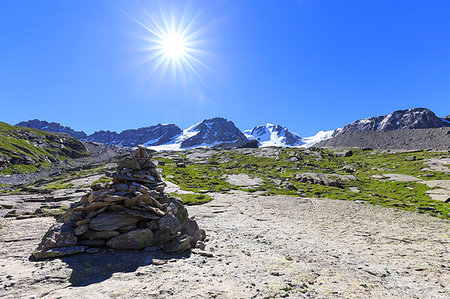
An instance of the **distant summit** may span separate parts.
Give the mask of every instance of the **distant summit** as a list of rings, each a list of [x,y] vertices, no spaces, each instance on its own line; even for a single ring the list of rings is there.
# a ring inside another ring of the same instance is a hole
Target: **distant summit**
[[[385,116],[381,116],[371,117],[353,122],[340,129],[335,130],[333,136],[344,134],[348,132],[375,131],[389,131],[396,130],[415,129],[436,128],[450,126],[450,124],[446,118],[438,118],[431,110],[424,108],[412,108],[414,109],[399,110]]]
[[[233,122],[223,118],[218,117],[210,119],[207,119],[195,125],[194,125],[183,131],[183,135],[179,139],[181,148],[186,148],[198,146],[209,146],[224,143],[231,143],[242,144],[247,142],[248,140],[244,134],[237,128]]]
[[[43,130],[48,132],[65,133],[70,135],[81,140],[85,139],[87,136],[84,132],[80,131],[76,131],[66,126],[62,126],[61,124],[54,122],[41,121],[37,119],[33,119],[33,120],[26,121],[16,124],[16,126],[23,127],[38,129]]]
[[[253,129],[244,131],[246,137],[250,140],[257,140],[261,146],[299,146],[305,143],[303,141],[299,134],[291,132],[286,128],[279,125],[275,125],[271,123],[267,123],[267,124],[254,127]]]

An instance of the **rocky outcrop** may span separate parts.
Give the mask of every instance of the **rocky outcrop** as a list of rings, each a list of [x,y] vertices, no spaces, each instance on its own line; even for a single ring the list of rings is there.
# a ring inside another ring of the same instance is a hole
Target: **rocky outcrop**
[[[382,116],[372,117],[356,121],[340,129],[338,129],[333,133],[333,137],[350,132],[371,131],[385,131],[402,130],[413,129],[436,128],[445,127],[449,125],[449,124],[438,117],[430,110],[423,108],[412,108],[414,109],[400,110],[396,111],[386,116]]]
[[[156,166],[151,160],[145,148],[141,147],[128,157],[117,162],[117,173],[112,175],[113,179],[112,183],[105,185],[94,185],[91,192],[83,197],[78,203],[72,205],[56,224],[52,226],[44,236],[33,256],[38,259],[48,258],[82,252],[91,247],[105,247],[113,249],[141,249],[151,246],[158,246],[167,252],[174,252],[196,247],[196,243],[205,239],[206,233],[200,229],[195,221],[189,218],[182,201],[168,196],[163,193],[165,185]]]
[[[246,137],[250,140],[257,140],[260,145],[267,146],[298,146],[303,144],[302,138],[298,134],[291,132],[286,128],[279,125],[275,125],[271,123],[266,123],[268,124],[255,127],[253,129],[244,131]]]
[[[212,119],[207,119],[189,128],[184,132],[186,137],[181,143],[181,148],[186,148],[204,145],[212,145],[220,143],[231,143],[242,144],[247,142],[248,140],[244,134],[236,127],[232,121],[217,117]]]

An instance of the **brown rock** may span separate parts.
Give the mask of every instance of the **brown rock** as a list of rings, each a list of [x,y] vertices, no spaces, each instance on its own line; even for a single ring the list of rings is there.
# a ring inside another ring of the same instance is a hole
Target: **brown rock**
[[[107,196],[104,200],[104,202],[111,203],[115,203],[127,200],[128,199],[129,199],[128,197],[115,195],[109,195],[111,196]]]
[[[110,205],[109,203],[99,202],[94,202],[86,206],[85,207],[81,206],[74,208],[74,211],[90,211],[100,209],[109,205]]]

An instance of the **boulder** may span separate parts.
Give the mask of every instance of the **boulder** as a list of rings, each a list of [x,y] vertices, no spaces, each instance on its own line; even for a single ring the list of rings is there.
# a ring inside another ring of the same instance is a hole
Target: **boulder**
[[[53,248],[65,247],[69,247],[77,245],[77,238],[74,234],[74,228],[64,223],[55,223],[47,232],[42,239],[42,240],[37,249],[40,250],[45,250]]]
[[[160,218],[158,222],[159,229],[164,230],[168,230],[171,234],[175,234],[177,232],[181,229],[181,225],[177,218],[174,215],[170,214],[166,214],[166,215]]]
[[[138,230],[131,231],[113,238],[106,242],[107,246],[114,249],[142,249],[149,246],[153,245],[153,234],[151,229],[136,229]]]

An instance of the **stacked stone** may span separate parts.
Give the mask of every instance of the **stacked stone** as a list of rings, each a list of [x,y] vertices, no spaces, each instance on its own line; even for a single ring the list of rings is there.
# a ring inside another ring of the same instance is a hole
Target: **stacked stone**
[[[100,246],[112,249],[143,249],[148,247],[162,249],[167,252],[175,252],[184,250],[194,247],[204,248],[203,240],[206,236],[205,231],[200,229],[195,221],[189,218],[186,210],[181,200],[169,197],[163,193],[165,184],[162,180],[161,176],[144,147],[140,147],[128,157],[117,162],[117,172],[112,175],[112,183],[104,185],[94,185],[90,194],[86,195],[77,203],[71,206],[58,222],[50,228],[33,254],[37,259],[61,256],[88,251],[97,251]]]

